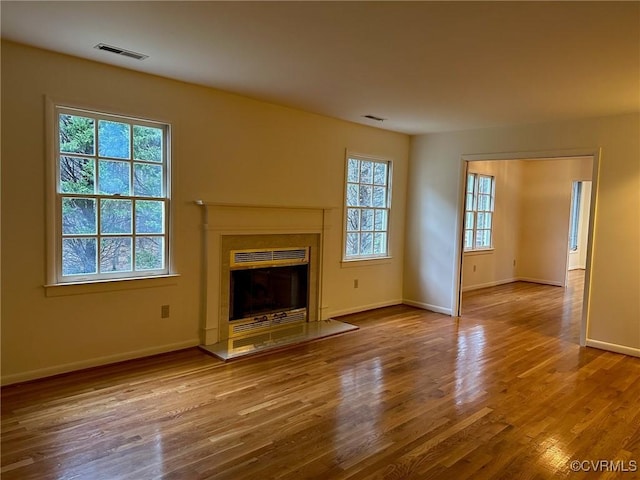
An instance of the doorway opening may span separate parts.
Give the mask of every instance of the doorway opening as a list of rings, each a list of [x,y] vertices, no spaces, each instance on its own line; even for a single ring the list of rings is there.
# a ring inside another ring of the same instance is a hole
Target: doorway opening
[[[598,153],[586,152],[579,155],[471,155],[465,156],[463,199],[460,213],[460,242],[456,311],[458,316],[478,315],[489,306],[501,305],[506,319],[510,313],[526,315],[537,311],[541,321],[547,318],[549,334],[585,345],[592,223],[589,214],[596,192],[592,184],[596,178]],[[480,200],[478,178],[485,179],[489,202]]]

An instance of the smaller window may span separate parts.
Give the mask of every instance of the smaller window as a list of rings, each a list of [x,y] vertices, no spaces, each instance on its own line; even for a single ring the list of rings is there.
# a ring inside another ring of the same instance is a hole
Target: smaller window
[[[390,205],[390,188],[391,162],[369,159],[371,158],[348,156],[347,161],[345,205],[345,235],[344,260],[364,259],[388,256],[388,240]]]
[[[495,180],[493,176],[484,175],[473,173],[469,173],[467,179],[465,204],[464,251],[487,249],[492,248],[492,233],[494,206],[494,198]]]

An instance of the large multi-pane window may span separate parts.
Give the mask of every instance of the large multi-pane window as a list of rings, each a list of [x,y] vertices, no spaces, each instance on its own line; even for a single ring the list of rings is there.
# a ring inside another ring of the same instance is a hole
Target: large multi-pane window
[[[169,193],[168,126],[148,121],[62,107],[55,109],[56,121],[55,147],[56,215],[56,275],[58,283],[156,275],[168,273],[168,227]]]
[[[469,173],[467,179],[465,209],[464,248],[466,251],[492,248],[492,232],[494,205],[494,192],[495,184],[494,177],[475,173]]]
[[[345,236],[344,259],[348,260],[388,256],[388,239],[390,204],[390,188],[391,162],[376,160],[364,157],[348,156],[347,161],[345,208]]]

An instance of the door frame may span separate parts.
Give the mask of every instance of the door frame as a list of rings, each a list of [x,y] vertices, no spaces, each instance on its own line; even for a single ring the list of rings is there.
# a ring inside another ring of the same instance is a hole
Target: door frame
[[[452,291],[452,303],[454,316],[460,317],[462,313],[462,266],[464,251],[464,212],[466,188],[466,179],[470,162],[479,161],[537,160],[560,160],[578,157],[589,157],[593,158],[592,173],[592,184],[587,241],[586,264],[579,344],[585,347],[587,338],[590,304],[592,249],[596,215],[598,188],[598,176],[601,154],[601,147],[588,149],[572,149],[531,152],[485,153],[463,154],[461,158],[462,167],[460,171],[457,217],[457,225],[458,233],[455,246],[454,283]]]

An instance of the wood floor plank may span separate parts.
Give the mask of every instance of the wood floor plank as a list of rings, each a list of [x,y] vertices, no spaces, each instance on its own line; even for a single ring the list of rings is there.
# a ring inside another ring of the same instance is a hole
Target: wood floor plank
[[[81,479],[103,480],[297,479],[522,479],[589,478],[594,472],[571,472],[570,460],[640,462],[640,359],[578,346],[583,273],[571,271],[568,289],[520,282],[464,293],[462,318],[454,318],[406,306],[396,306],[350,315],[340,319],[360,326],[357,332],[225,364],[195,349],[190,349],[2,388],[1,470],[2,480]],[[603,472],[602,478],[640,478],[638,472]]]

